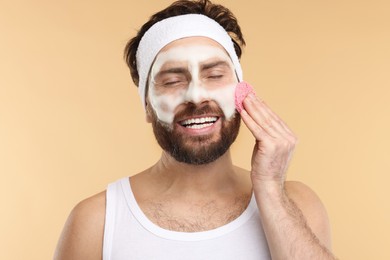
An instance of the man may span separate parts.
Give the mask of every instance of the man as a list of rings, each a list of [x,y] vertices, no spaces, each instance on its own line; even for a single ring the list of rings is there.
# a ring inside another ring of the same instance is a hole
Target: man
[[[151,17],[126,47],[125,56],[145,107],[147,121],[151,123],[157,140],[163,150],[160,160],[150,168],[129,178],[125,178],[109,185],[107,190],[83,201],[75,207],[68,219],[56,250],[55,259],[269,259],[334,259],[330,251],[331,247],[330,229],[325,209],[314,192],[299,182],[285,182],[285,176],[297,139],[285,123],[260,99],[251,93],[243,100],[241,113],[235,109],[234,92],[238,82],[243,81],[240,63],[241,48],[245,43],[236,20],[228,9],[205,0],[195,1],[179,1]],[[251,170],[247,171],[232,164],[229,148],[237,136],[241,118],[256,140],[253,152]]]

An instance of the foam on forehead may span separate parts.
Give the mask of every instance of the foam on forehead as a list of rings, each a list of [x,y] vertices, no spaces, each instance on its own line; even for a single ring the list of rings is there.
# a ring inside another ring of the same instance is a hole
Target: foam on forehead
[[[234,66],[237,77],[239,81],[243,81],[241,66],[237,55],[235,51],[233,41],[223,27],[214,20],[206,16],[199,14],[187,14],[168,18],[156,23],[145,33],[140,42],[136,55],[138,74],[139,72],[139,82],[138,91],[144,107],[145,107],[145,101],[146,83],[151,66],[156,56],[163,47],[176,40],[188,37],[199,36],[207,37],[219,43],[226,50],[230,57]]]

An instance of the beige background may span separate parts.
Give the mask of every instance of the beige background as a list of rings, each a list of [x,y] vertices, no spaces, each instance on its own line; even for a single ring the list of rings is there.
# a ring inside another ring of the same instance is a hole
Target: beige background
[[[151,126],[145,123],[141,105],[122,57],[122,51],[127,39],[135,34],[137,28],[154,12],[165,6],[172,1],[98,1],[0,0],[0,206],[0,259],[50,259],[67,216],[72,208],[78,201],[104,189],[108,183],[146,168],[158,159],[160,152],[152,134]],[[237,14],[248,43],[242,61],[246,80],[255,86],[259,95],[290,125],[300,139],[289,173],[289,179],[299,180],[311,186],[322,199],[328,210],[333,230],[334,252],[342,259],[390,259],[388,234],[390,230],[390,192],[388,188],[390,169],[389,151],[390,143],[389,101],[390,93],[390,2],[386,0],[278,1],[220,0]],[[243,128],[238,140],[233,147],[234,161],[248,169],[253,141],[247,130]]]

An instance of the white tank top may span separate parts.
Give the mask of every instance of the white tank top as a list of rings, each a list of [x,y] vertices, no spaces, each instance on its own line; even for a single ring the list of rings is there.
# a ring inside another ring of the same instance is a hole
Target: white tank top
[[[106,196],[106,213],[103,248],[103,260],[164,259],[170,260],[181,259],[190,260],[209,259],[216,260],[220,259],[227,260],[232,259],[255,260],[271,259],[263,230],[254,196],[246,209],[238,218],[227,224],[212,230],[199,232],[177,232],[164,229],[151,222],[144,214],[137,203],[131,189],[129,178],[124,178],[108,185]]]

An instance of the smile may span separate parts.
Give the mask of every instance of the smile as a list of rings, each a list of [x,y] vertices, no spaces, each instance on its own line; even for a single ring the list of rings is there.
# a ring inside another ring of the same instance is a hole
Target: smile
[[[203,117],[199,118],[193,118],[185,120],[180,122],[180,126],[181,125],[187,128],[196,129],[201,129],[212,125],[219,119],[216,117]]]

